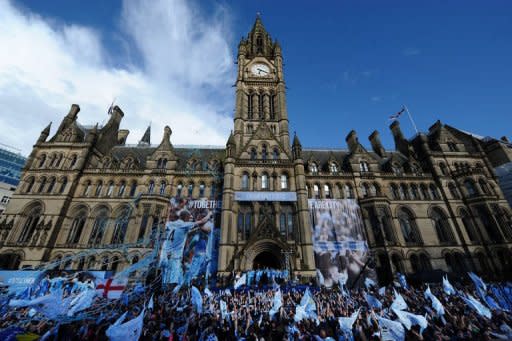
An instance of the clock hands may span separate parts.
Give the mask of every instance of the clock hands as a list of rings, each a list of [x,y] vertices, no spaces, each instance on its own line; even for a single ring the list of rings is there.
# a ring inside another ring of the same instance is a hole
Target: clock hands
[[[268,74],[268,72],[260,68],[257,68],[258,74],[259,76],[261,73],[262,72],[266,74]]]

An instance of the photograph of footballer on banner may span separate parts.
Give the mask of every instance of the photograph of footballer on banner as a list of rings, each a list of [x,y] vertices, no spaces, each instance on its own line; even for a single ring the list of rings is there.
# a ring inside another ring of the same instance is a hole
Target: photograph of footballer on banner
[[[160,265],[162,269],[162,279],[164,284],[176,284],[181,285],[190,283],[192,279],[208,279],[215,276],[217,266],[218,242],[220,234],[220,219],[221,201],[216,200],[183,198],[171,198],[169,205],[164,237],[160,258]]]
[[[335,284],[344,285],[353,285],[355,281],[362,284],[367,276],[376,282],[376,275],[374,270],[364,266],[368,259],[369,255],[367,242],[364,233],[364,228],[359,206],[355,199],[309,199],[308,204],[310,213],[315,260],[318,275],[325,286],[330,287]]]

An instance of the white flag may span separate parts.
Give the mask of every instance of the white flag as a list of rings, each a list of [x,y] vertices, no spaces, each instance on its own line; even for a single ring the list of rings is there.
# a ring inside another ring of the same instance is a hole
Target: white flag
[[[436,312],[439,316],[444,315],[445,312],[442,304],[432,293],[429,286],[428,285],[427,289],[424,294],[425,296],[425,298],[430,298],[432,302],[432,306]]]
[[[125,314],[106,330],[105,334],[108,336],[111,341],[135,341],[139,340],[143,327],[143,320],[145,309],[143,309],[139,315],[135,318],[127,322],[120,324],[124,319],[126,315]]]
[[[392,302],[391,309],[404,310],[406,310],[408,307],[404,299],[401,294],[400,294],[394,289],[393,288],[394,294],[394,301]]]
[[[152,295],[147,306],[148,310],[150,309],[153,310],[154,308],[154,304],[153,295]]]
[[[235,290],[242,286],[242,285],[246,285],[247,277],[245,273],[235,282],[234,287]]]
[[[378,319],[379,323],[379,327],[381,332],[381,336],[383,341],[405,341],[405,332],[404,328],[400,322],[395,321],[380,317]]]
[[[269,313],[271,319],[273,317],[275,313],[277,313],[282,305],[282,295],[280,290],[279,290],[275,293],[273,301],[273,305]]]
[[[346,332],[350,332],[352,331],[352,327],[354,323],[359,315],[360,309],[359,309],[353,313],[350,317],[339,317],[338,320],[339,324],[341,329]]]

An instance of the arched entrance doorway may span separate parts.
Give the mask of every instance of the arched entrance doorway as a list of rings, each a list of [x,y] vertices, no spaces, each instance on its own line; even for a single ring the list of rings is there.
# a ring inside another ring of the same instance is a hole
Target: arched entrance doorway
[[[251,267],[255,270],[266,269],[282,269],[282,265],[280,259],[276,257],[273,253],[267,251],[263,251],[256,256],[253,261],[253,266]]]
[[[19,268],[21,261],[21,257],[19,254],[13,253],[8,253],[0,255],[0,269],[3,270],[16,270]]]

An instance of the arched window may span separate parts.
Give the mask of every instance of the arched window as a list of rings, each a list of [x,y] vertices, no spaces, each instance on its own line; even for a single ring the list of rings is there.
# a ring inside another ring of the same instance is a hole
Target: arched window
[[[412,184],[410,187],[410,191],[411,197],[413,200],[419,200],[420,198],[417,185],[416,184]]]
[[[477,209],[480,220],[489,237],[492,242],[496,242],[498,243],[503,241],[503,238],[499,229],[491,215],[488,209],[484,206],[478,206]]]
[[[369,170],[369,166],[367,162],[365,161],[360,161],[359,164],[360,172],[368,172]]]
[[[96,258],[93,256],[92,256],[88,258],[87,265],[87,269],[90,270],[94,270],[96,265]]]
[[[136,192],[137,186],[137,182],[135,181],[133,181],[130,188],[130,192],[129,195],[130,197],[134,197]]]
[[[56,167],[56,168],[60,166],[61,161],[63,157],[63,155],[62,154],[58,154],[60,155],[56,156],[55,160],[54,167]]]
[[[469,196],[471,197],[476,195],[477,193],[475,186],[475,184],[473,180],[471,179],[468,179],[464,180],[464,185],[467,191]]]
[[[311,174],[316,175],[318,174],[318,166],[315,162],[311,162],[309,165],[309,170]]]
[[[268,153],[267,151],[267,147],[268,146],[264,145],[262,147],[262,154],[261,152],[262,158],[263,160],[267,160]]]
[[[64,193],[67,185],[67,177],[63,177],[65,178],[62,178],[62,181],[59,191],[60,194]]]
[[[120,263],[120,261],[118,257],[116,256],[115,255],[112,259],[111,269],[113,273],[116,273],[119,267]]]
[[[319,186],[316,184],[314,184],[313,187],[313,193],[314,191],[313,196],[316,200],[317,199],[320,197]]]
[[[188,188],[188,196],[191,197],[192,197],[194,188],[194,183],[189,183]]]
[[[492,206],[494,215],[498,224],[501,228],[501,230],[507,240],[512,240],[512,219],[510,215],[507,210],[503,207],[499,207],[498,205],[493,204]]]
[[[400,199],[404,200],[408,200],[409,198],[409,194],[408,190],[407,185],[403,184],[400,184],[399,189],[399,191]]]
[[[281,174],[280,179],[280,186],[281,190],[287,190],[288,188],[288,176],[285,174]]]
[[[350,199],[354,198],[354,192],[352,186],[349,184],[345,184],[343,188],[344,192],[344,196],[346,199]]]
[[[78,270],[82,270],[84,269],[85,259],[83,256],[81,257],[80,257],[78,262],[77,269]]]
[[[453,142],[450,141],[448,142],[447,143],[449,151],[453,152],[457,152],[458,150],[457,145]]]
[[[77,244],[79,241],[81,237],[84,227],[86,220],[86,215],[85,211],[80,211],[77,215],[73,220],[71,224],[70,233],[69,231],[68,237],[66,241],[67,244]]]
[[[239,240],[248,240],[250,236],[252,224],[252,213],[249,207],[242,207],[241,208],[238,214],[237,221],[238,236]]]
[[[429,257],[425,254],[421,253],[419,257],[420,265],[420,269],[424,271],[428,271],[432,270],[432,269],[431,263]]]
[[[205,185],[202,181],[199,186],[199,197],[201,198],[205,196]]]
[[[265,173],[263,173],[261,177],[261,188],[264,190],[269,188],[269,186],[268,175]]]
[[[389,211],[385,208],[380,206],[377,210],[377,217],[382,226],[384,232],[384,236],[387,242],[391,243],[392,244],[396,244],[396,238],[393,227],[392,226],[392,222],[391,217]]]
[[[74,153],[71,157],[69,168],[72,169],[75,165],[77,161],[77,155],[75,154]]]
[[[439,194],[435,185],[433,183],[429,185],[429,187],[432,199],[437,200],[441,199],[440,198]]]
[[[410,256],[410,258],[411,268],[413,273],[416,273],[420,271],[420,267],[419,260],[417,255],[414,254]]]
[[[269,105],[270,119],[273,120],[274,120],[276,115],[275,114],[275,107],[276,95],[272,93],[271,93],[269,97]]]
[[[245,173],[242,174],[241,183],[241,189],[244,190],[249,190],[249,177],[248,173],[243,172]]]
[[[38,193],[42,193],[47,181],[45,177],[44,176],[41,180],[38,190]]]
[[[339,172],[337,164],[334,162],[330,162],[329,167],[331,174],[337,174]]]
[[[162,169],[166,169],[167,161],[167,159],[163,158],[165,159],[160,159],[159,162],[159,167],[157,168]]]
[[[440,170],[442,175],[446,176],[448,174],[446,164],[444,163],[440,163],[439,166]]]
[[[42,208],[40,205],[36,205],[28,211],[23,227],[22,231],[18,239],[18,242],[21,243],[29,242],[30,241],[39,222],[42,214]]]
[[[485,180],[481,178],[478,182],[479,182],[479,186],[481,187],[482,191],[485,195],[492,195],[491,191],[489,187],[489,185]]]
[[[279,226],[281,235],[285,237],[287,239],[293,239],[294,233],[294,225],[292,209],[289,207],[284,206],[286,207],[282,207],[282,211],[280,215]]]
[[[111,197],[113,193],[114,189],[114,183],[113,181],[109,181],[106,195],[107,197]]]
[[[176,196],[179,197],[182,195],[183,185],[182,183],[179,183],[176,188],[177,189]]]
[[[404,273],[404,269],[402,259],[399,255],[395,254],[394,253],[391,257],[391,260],[396,272]]]
[[[93,226],[90,238],[89,240],[89,244],[92,245],[101,244],[102,240],[108,221],[108,212],[105,210],[101,210],[96,217]]]
[[[39,160],[38,168],[42,168],[44,165],[46,161],[46,154],[42,154],[40,157],[40,162]]]
[[[471,242],[478,242],[480,239],[477,232],[476,228],[472,220],[472,219],[466,210],[462,209],[460,212],[461,219],[467,234]]]
[[[107,271],[108,269],[109,264],[109,260],[107,256],[103,256],[105,257],[102,257],[101,264],[101,270],[103,271]]]
[[[372,183],[371,185],[370,183],[369,192],[370,196],[376,196],[380,194],[380,188],[378,184],[376,183]]]
[[[390,185],[391,191],[391,195],[392,199],[397,200],[401,199],[400,198],[399,190],[398,189],[397,185],[393,184]]]
[[[250,155],[250,159],[252,160],[256,160],[257,154],[256,150],[255,148],[251,148]]]
[[[129,208],[124,208],[120,213],[116,219],[111,243],[114,244],[122,244],[124,241],[129,220],[130,210]]]
[[[99,181],[96,188],[95,195],[97,197],[101,195],[102,189],[102,185],[103,185],[102,181]]]
[[[361,187],[361,191],[362,197],[366,198],[367,197],[369,196],[368,185],[366,183],[362,183],[360,187]]]
[[[252,119],[253,117],[253,93],[251,92],[247,94],[247,103],[248,119]]]
[[[455,184],[452,181],[448,186],[450,192],[453,199],[460,199],[460,196]]]
[[[420,191],[421,189],[422,196],[424,200],[430,200],[430,196],[426,185],[425,184],[421,184],[420,187]]]
[[[274,160],[278,160],[279,158],[279,150],[276,148],[274,148],[273,151],[273,158]]]
[[[326,199],[330,199],[332,198],[331,189],[330,185],[326,184],[324,186],[324,196]]]
[[[126,187],[126,183],[125,181],[121,181],[119,188],[118,195],[120,197],[122,197],[124,194]]]
[[[34,183],[35,183],[35,181],[34,177],[30,177],[27,182],[26,190],[25,193],[30,193],[32,191]]]
[[[165,181],[161,181],[160,186],[159,194],[161,195],[165,195],[166,187],[167,185]]]
[[[155,184],[153,180],[151,180],[148,185],[148,193],[151,194],[155,191],[154,190]]]
[[[401,208],[398,213],[398,218],[402,234],[406,243],[410,243],[419,244],[421,243],[421,237],[418,230],[415,222],[414,217],[410,211],[404,208]]]
[[[92,188],[91,181],[86,181],[85,186],[84,184],[84,189],[83,196],[88,196],[90,194],[91,186]]]
[[[53,176],[50,180],[48,187],[46,191],[48,193],[52,193],[54,189],[56,181],[56,178],[54,177]]]
[[[431,218],[439,240],[442,243],[454,243],[455,239],[450,225],[448,221],[447,217],[439,208],[434,208],[431,214]]]

